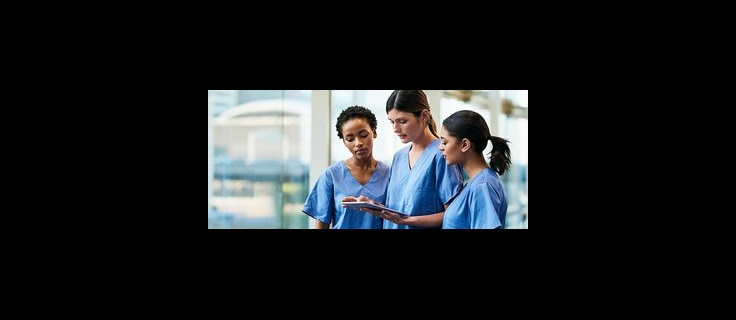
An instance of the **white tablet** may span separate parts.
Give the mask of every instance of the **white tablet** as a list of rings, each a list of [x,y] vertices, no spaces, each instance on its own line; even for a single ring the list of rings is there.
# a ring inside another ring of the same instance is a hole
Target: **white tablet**
[[[346,206],[347,207],[352,208],[358,210],[361,208],[365,207],[376,210],[384,210],[393,212],[402,216],[409,216],[408,214],[396,211],[392,209],[388,208],[384,206],[373,204],[368,202],[364,202],[358,201],[360,202],[341,202],[341,204]]]

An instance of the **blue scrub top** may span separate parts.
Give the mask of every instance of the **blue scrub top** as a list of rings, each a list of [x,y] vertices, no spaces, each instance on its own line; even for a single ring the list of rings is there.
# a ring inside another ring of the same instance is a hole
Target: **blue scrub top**
[[[413,168],[409,169],[409,152],[412,144],[400,150],[394,155],[390,171],[390,181],[386,198],[386,206],[392,209],[415,216],[431,214],[444,211],[444,205],[450,201],[460,192],[464,178],[464,173],[461,166],[457,165],[448,166],[438,147],[441,140],[437,139],[431,142],[423,152]],[[420,227],[405,225],[399,225],[384,220],[383,229],[420,229]]]
[[[381,229],[384,220],[368,213],[350,208],[342,208],[341,201],[344,197],[351,196],[357,197],[363,195],[381,203],[385,200],[389,169],[387,165],[377,160],[377,166],[370,179],[365,185],[361,185],[352,175],[346,165],[342,161],[329,167],[319,178],[306,200],[302,211],[306,214],[327,224],[331,224],[333,229]]]
[[[468,184],[457,197],[448,207],[444,215],[442,229],[492,229],[505,227],[505,219],[508,205],[506,192],[498,175],[493,169],[487,168],[479,173],[474,179],[468,182]]]

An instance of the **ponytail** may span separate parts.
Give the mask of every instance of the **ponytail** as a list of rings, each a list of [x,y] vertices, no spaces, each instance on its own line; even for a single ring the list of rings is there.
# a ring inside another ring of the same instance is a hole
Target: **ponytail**
[[[431,132],[435,137],[439,139],[440,137],[437,132],[436,124],[433,118],[432,114],[430,110],[428,110],[429,112],[429,116],[428,125]]]
[[[510,168],[511,164],[510,153],[510,149],[508,145],[509,141],[500,137],[490,135],[490,140],[492,144],[492,149],[490,153],[489,163],[490,167],[500,175],[502,175]]]

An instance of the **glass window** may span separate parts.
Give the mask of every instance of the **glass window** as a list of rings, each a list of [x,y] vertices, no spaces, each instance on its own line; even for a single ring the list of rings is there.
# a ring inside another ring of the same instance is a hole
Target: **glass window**
[[[528,97],[528,90],[499,90],[500,99],[509,101],[512,109],[506,111],[502,118],[503,131],[499,131],[501,136],[511,141],[511,152],[512,165],[508,173],[503,175],[502,180],[509,196],[509,204],[506,223],[508,228],[528,228],[527,222],[528,214]]]
[[[211,112],[212,145],[211,150],[213,166],[211,209],[208,215],[208,228],[308,228],[308,217],[300,211],[309,190],[309,161],[311,153],[311,90],[209,90],[209,108]]]

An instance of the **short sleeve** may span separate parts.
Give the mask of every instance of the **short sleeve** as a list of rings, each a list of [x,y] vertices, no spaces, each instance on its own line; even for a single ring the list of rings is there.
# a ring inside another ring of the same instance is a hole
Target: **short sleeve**
[[[502,227],[497,210],[493,203],[492,195],[495,194],[488,183],[483,183],[472,187],[469,197],[470,211],[470,229],[494,229],[500,227]]]
[[[306,200],[302,211],[306,214],[326,224],[332,224],[334,217],[334,197],[333,178],[331,173],[328,169],[319,177],[314,187],[308,196]]]

